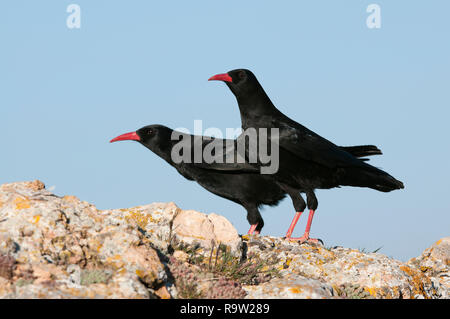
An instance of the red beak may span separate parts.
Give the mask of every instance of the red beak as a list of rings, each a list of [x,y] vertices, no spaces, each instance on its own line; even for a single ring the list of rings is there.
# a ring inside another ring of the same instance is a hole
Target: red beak
[[[118,141],[127,140],[131,140],[140,141],[140,137],[138,136],[136,132],[132,132],[124,134],[123,134],[111,140],[110,143],[112,143]]]
[[[226,73],[222,74],[218,74],[211,77],[207,80],[210,81],[215,80],[228,82],[232,82],[232,78]]]

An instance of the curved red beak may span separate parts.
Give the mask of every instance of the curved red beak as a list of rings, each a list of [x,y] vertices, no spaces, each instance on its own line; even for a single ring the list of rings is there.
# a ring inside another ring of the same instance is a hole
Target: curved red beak
[[[207,80],[210,81],[216,80],[219,81],[232,82],[232,78],[226,73],[222,74],[218,74],[211,77]]]
[[[131,140],[140,141],[140,137],[138,136],[136,132],[129,132],[131,133],[126,133],[119,136],[118,136],[110,141],[110,143],[112,143],[118,141],[127,140]]]

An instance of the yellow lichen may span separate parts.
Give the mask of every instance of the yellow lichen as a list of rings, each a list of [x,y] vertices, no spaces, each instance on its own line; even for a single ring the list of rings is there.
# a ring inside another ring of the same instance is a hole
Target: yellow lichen
[[[421,266],[420,269],[422,272],[427,272],[428,271],[433,269],[430,267],[425,266]]]
[[[324,264],[324,261],[321,259],[317,259],[316,261],[316,265],[320,266]]]
[[[359,260],[355,260],[351,262],[346,268],[346,270],[350,270],[353,266],[361,262]]]
[[[371,296],[376,297],[377,297],[377,290],[379,289],[372,287],[364,287],[364,290],[370,294]]]
[[[27,209],[31,207],[30,202],[28,198],[18,197],[14,200],[14,202],[16,205],[16,209],[18,210]]]
[[[181,232],[179,232],[179,235],[182,236],[186,236],[200,240],[206,240],[206,237],[200,236],[195,236],[191,234],[189,235],[184,234]]]
[[[41,216],[40,215],[36,215],[35,217],[34,215],[34,222],[32,223],[37,224],[39,221]]]
[[[286,258],[285,264],[286,264],[288,268],[292,260],[292,258],[288,258],[290,257]]]
[[[128,210],[128,215],[125,216],[125,220],[128,222],[132,221],[136,222],[139,227],[143,229],[145,229],[145,228],[149,222],[155,223],[154,222],[156,221],[152,218],[151,214],[143,213],[139,211]]]

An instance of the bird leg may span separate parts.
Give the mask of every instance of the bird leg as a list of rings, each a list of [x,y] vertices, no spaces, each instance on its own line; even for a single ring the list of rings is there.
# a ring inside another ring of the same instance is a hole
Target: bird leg
[[[248,235],[256,234],[256,235],[260,234],[260,232],[254,229],[256,229],[258,225],[256,222],[256,224],[252,224],[248,232]]]
[[[299,241],[301,243],[307,242],[310,243],[316,243],[316,244],[320,242],[320,240],[314,238],[310,238],[309,235],[312,222],[315,211],[311,209],[309,215],[304,235],[301,237],[294,238],[289,236],[293,233],[292,232],[293,228],[298,220],[298,217],[299,219],[301,213],[296,213],[296,215],[293,220],[287,234],[286,235],[286,239],[291,240]]]
[[[290,225],[285,237],[287,238],[291,238],[291,236],[298,221],[300,217],[303,212],[296,212],[296,213]]]

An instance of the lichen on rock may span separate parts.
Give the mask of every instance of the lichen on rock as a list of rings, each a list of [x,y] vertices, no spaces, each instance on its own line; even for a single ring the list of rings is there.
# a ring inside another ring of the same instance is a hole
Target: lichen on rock
[[[41,181],[5,184],[0,186],[0,298],[389,298],[449,298],[449,275],[450,237],[439,240],[419,256],[404,263],[378,253],[368,253],[343,247],[327,248],[320,245],[301,244],[270,236],[239,236],[232,224],[223,216],[179,209],[174,203],[156,203],[124,209],[99,210],[93,205],[72,196],[59,197],[47,190]]]

